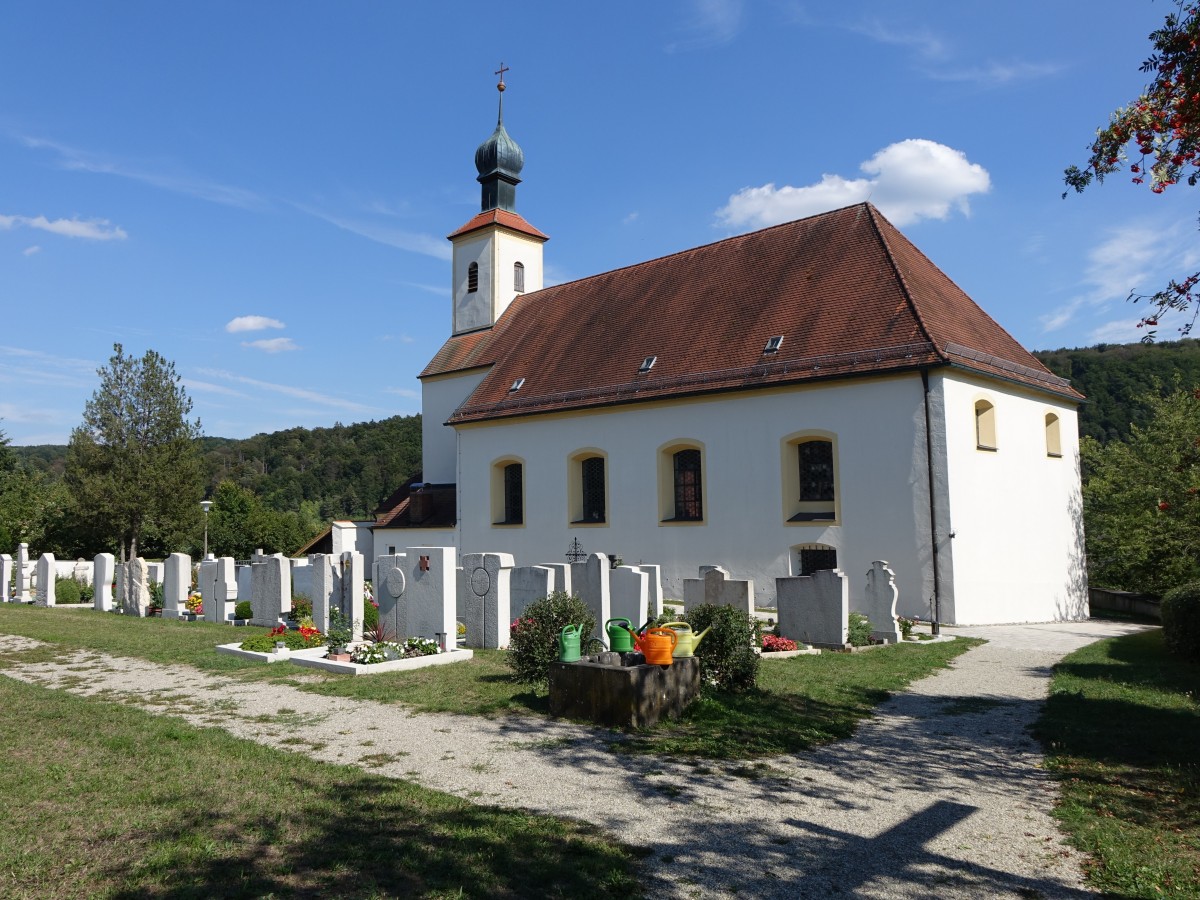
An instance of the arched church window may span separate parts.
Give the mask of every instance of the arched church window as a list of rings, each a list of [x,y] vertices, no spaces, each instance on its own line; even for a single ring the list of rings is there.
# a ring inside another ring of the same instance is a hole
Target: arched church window
[[[1045,417],[1045,429],[1046,451],[1048,457],[1061,458],[1062,454],[1061,445],[1060,425],[1058,416],[1052,413],[1047,413]]]
[[[699,520],[703,518],[703,510],[701,488],[701,454],[699,449],[684,449],[675,453],[673,458],[674,474],[675,520]]]
[[[478,291],[478,264],[475,262],[471,262],[468,267],[467,274],[467,289],[468,293],[473,293]]]
[[[516,262],[514,265],[514,290],[518,292],[525,292],[525,268],[522,262]]]
[[[995,451],[997,447],[995,408],[992,403],[982,399],[975,402],[975,420],[976,426],[977,448],[983,450]]]

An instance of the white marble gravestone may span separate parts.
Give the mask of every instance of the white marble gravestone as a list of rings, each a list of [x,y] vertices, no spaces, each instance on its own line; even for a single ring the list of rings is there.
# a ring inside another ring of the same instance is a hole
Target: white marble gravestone
[[[408,635],[445,640],[447,650],[456,648],[456,549],[452,547],[416,547],[406,549],[406,580],[405,593],[408,599]]]
[[[129,561],[119,567],[119,587],[122,612],[128,616],[145,617],[150,607],[150,582],[147,563],[140,557]]]
[[[466,625],[466,646],[471,648],[496,649],[508,646],[510,635],[510,578],[514,564],[513,555],[506,553],[473,553],[463,555],[457,593],[457,615]]]
[[[291,587],[290,576],[290,566],[287,559],[280,554],[263,557],[251,564],[251,589],[252,625],[274,628],[282,622],[283,618],[290,610]]]
[[[553,592],[556,588],[556,571],[550,566],[525,566],[513,568],[510,574],[510,616],[513,621],[521,617],[529,604]]]
[[[36,570],[36,597],[35,602],[37,606],[51,607],[56,605],[56,563],[53,553],[44,553],[38,558]]]
[[[187,553],[171,553],[164,564],[163,596],[162,617],[167,618],[181,618],[187,614],[186,602],[189,594],[191,575],[191,558]]]
[[[93,608],[98,611],[112,611],[114,602],[113,593],[113,582],[115,575],[115,560],[113,554],[103,552],[96,555],[93,562]]]
[[[341,590],[340,609],[347,620],[351,623],[352,639],[355,643],[361,641],[363,636],[364,604],[365,559],[362,553],[357,551],[345,551],[341,554],[340,567],[340,580]]]
[[[405,572],[406,562],[406,554],[387,554],[379,556],[374,564],[372,580],[375,598],[378,605],[379,620],[388,639],[403,640],[410,635],[408,616],[408,603],[406,595],[407,577]]]
[[[752,580],[730,579],[728,571],[718,566],[701,566],[699,579],[684,579],[684,607],[686,611],[703,604],[722,606],[730,606],[749,615],[753,615],[754,584]]]
[[[650,574],[640,567],[628,566],[619,566],[611,571],[610,580],[611,618],[627,618],[635,628],[639,627],[646,619],[650,595]]]
[[[18,547],[15,575],[15,586],[13,599],[15,602],[28,603],[33,599],[30,592],[29,575],[29,565],[28,544],[22,542]]]
[[[872,637],[877,640],[885,640],[891,643],[899,643],[901,636],[896,611],[898,592],[895,582],[895,575],[886,561],[873,561],[871,569],[866,573],[867,583],[862,609],[855,610],[867,616],[872,628]]]
[[[0,602],[9,602],[12,598],[12,590],[10,584],[13,577],[14,564],[11,555],[7,554],[0,554]]]
[[[782,637],[814,644],[830,646],[843,646],[847,643],[849,606],[847,578],[840,570],[819,570],[810,576],[781,577],[776,579],[779,631]]]
[[[336,565],[333,557],[326,554],[309,554],[309,596],[312,602],[314,626],[323,634],[328,633],[331,604],[340,608],[340,565]]]

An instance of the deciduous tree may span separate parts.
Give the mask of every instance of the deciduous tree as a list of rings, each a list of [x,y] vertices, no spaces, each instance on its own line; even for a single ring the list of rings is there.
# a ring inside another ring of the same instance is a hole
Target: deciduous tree
[[[98,372],[101,384],[85,407],[82,424],[72,431],[67,457],[66,480],[74,497],[76,513],[98,539],[107,538],[117,544],[121,560],[136,557],[145,540],[153,539],[162,550],[190,536],[195,529],[202,492],[202,476],[195,441],[201,433],[199,420],[189,421],[192,404],[171,362],[149,349],[139,360],[125,354],[121,344],[114,344],[114,355]]]
[[[1167,15],[1163,26],[1149,35],[1154,51],[1141,67],[1152,79],[1138,98],[1113,112],[1108,126],[1098,130],[1087,164],[1065,169],[1065,184],[1079,192],[1128,165],[1133,184],[1144,185],[1157,195],[1184,180],[1191,187],[1200,182],[1200,20],[1197,5],[1189,0],[1178,0],[1175,11]],[[1168,310],[1191,311],[1191,317],[1180,331],[1188,334],[1200,309],[1200,271],[1172,279],[1166,287],[1150,295],[1131,293],[1129,300],[1149,302],[1150,307],[1139,325],[1153,328]]]

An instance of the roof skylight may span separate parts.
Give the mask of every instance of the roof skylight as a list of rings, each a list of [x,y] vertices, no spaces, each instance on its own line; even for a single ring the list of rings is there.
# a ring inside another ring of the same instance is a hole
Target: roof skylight
[[[780,348],[784,339],[784,335],[778,335],[769,338],[763,350],[763,354],[775,354]]]
[[[525,382],[525,378],[521,377],[514,381],[509,389],[509,393],[515,393],[521,389]]]
[[[657,356],[647,356],[641,364],[638,370],[639,374],[643,374],[649,372],[657,362]]]

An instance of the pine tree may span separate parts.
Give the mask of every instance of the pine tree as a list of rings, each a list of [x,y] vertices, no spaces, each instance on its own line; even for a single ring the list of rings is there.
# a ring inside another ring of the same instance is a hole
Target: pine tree
[[[66,480],[75,499],[76,515],[96,539],[116,542],[122,561],[135,557],[146,542],[151,540],[162,550],[185,538],[195,529],[203,483],[196,441],[201,432],[199,420],[187,421],[193,405],[171,363],[151,349],[140,360],[126,355],[118,342],[107,365],[99,368],[100,386],[85,406],[82,424],[72,431],[67,457]]]

